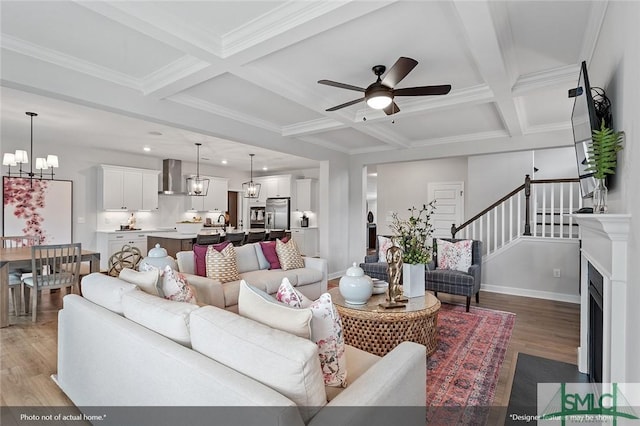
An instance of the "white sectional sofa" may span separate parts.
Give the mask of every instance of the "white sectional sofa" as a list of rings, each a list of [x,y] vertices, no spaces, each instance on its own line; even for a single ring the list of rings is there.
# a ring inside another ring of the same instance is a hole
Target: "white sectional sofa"
[[[403,343],[382,358],[347,346],[348,386],[338,392],[326,392],[315,344],[310,341],[270,327],[214,306],[201,306],[167,300],[143,292],[134,285],[113,277],[95,273],[83,278],[82,285],[84,296],[65,295],[63,309],[59,312],[57,384],[84,413],[108,415],[101,425],[227,424],[260,425],[329,425],[424,424],[426,399],[426,347],[410,342]],[[237,407],[250,409],[240,421],[243,411]],[[191,417],[176,420],[177,413]],[[140,411],[136,419],[129,418]]]
[[[325,259],[304,257],[305,268],[288,270],[276,269],[268,269],[268,264],[260,260],[257,250],[261,250],[259,243],[253,243],[235,247],[237,266],[240,278],[270,294],[275,294],[282,281],[286,277],[294,287],[310,299],[315,300],[323,293],[327,291],[327,263]],[[236,312],[240,285],[240,280],[224,283],[195,275],[194,251],[183,251],[176,254],[176,258],[179,271],[187,276],[189,283],[201,287],[207,283],[211,288],[202,290],[206,293],[205,299],[208,304]]]

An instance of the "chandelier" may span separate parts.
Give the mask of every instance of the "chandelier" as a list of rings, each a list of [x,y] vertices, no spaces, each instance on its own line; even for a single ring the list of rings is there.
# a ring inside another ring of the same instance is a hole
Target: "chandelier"
[[[8,166],[8,171],[7,175],[11,178],[11,167],[20,166],[17,175],[19,177],[28,176],[31,180],[35,178],[38,179],[54,179],[54,173],[53,169],[59,167],[58,156],[49,154],[45,157],[39,157],[35,158],[35,168],[40,171],[39,177],[33,171],[34,161],[29,162],[29,158],[33,153],[33,117],[39,115],[33,111],[24,113],[30,117],[30,150],[28,154],[26,150],[16,150],[15,153],[3,153],[3,166]],[[43,175],[43,170],[50,170],[50,176]],[[29,164],[29,171],[23,169],[23,164]]]
[[[207,178],[200,177],[199,172],[199,160],[200,156],[199,154],[201,143],[194,143],[197,147],[197,167],[196,176],[192,176],[186,179],[187,187],[187,194],[190,196],[206,196],[208,192],[209,182],[211,181]]]
[[[250,176],[250,181],[242,184],[244,196],[244,198],[258,198],[261,188],[261,184],[253,181],[252,167],[253,163],[253,157],[255,154],[250,154],[251,163]]]

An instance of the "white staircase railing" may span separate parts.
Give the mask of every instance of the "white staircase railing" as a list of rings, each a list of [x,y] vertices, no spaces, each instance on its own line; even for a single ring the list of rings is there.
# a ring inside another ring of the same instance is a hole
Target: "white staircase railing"
[[[518,187],[466,222],[459,226],[452,225],[451,231],[452,237],[479,240],[483,241],[483,255],[489,255],[520,236],[531,236],[545,238],[578,238],[577,224],[572,217],[564,216],[583,206],[578,179],[563,179],[531,180],[527,174],[524,184]]]

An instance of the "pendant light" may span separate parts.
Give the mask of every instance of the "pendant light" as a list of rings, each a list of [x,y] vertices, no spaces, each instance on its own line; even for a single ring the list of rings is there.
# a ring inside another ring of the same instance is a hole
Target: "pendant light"
[[[252,169],[253,161],[253,157],[255,154],[250,154],[251,163],[250,176],[250,181],[242,184],[244,196],[244,198],[258,198],[261,188],[261,184],[253,181]]]
[[[54,174],[53,169],[59,167],[57,155],[48,155],[46,158],[42,157],[36,158],[35,161],[29,162],[29,156],[33,154],[33,117],[38,116],[38,114],[34,112],[26,112],[25,114],[30,116],[30,149],[29,153],[25,150],[16,150],[15,153],[3,153],[3,164],[1,165],[8,166],[8,176],[11,176],[11,167],[19,165],[18,177],[22,177],[23,175],[28,176],[31,180],[35,179],[54,179]],[[47,170],[50,169],[50,177],[43,176],[43,170]],[[38,177],[33,171],[34,162],[37,170],[40,170],[40,174]],[[27,171],[22,169],[23,164],[30,164],[30,169]]]
[[[200,156],[199,154],[201,143],[194,143],[197,147],[197,167],[196,176],[192,176],[186,179],[187,187],[187,194],[190,196],[206,196],[208,192],[209,182],[211,181],[207,178],[200,177],[199,172],[199,160]]]

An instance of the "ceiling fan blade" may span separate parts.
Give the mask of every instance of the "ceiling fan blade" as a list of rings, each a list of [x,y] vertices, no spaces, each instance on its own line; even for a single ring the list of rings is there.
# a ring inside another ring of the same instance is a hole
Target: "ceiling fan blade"
[[[325,110],[328,112],[333,111],[350,106],[356,104],[365,100],[364,98],[360,98],[355,100],[338,105],[328,109]]]
[[[392,115],[399,112],[400,110],[398,106],[395,102],[392,102],[391,104],[383,109],[387,116],[388,115]]]
[[[343,83],[333,81],[329,80],[319,80],[318,83],[321,84],[340,88],[352,90],[356,91],[365,92],[366,89],[364,88],[359,87]]]
[[[382,84],[387,86],[393,88],[403,79],[409,74],[418,63],[417,61],[411,58],[404,57],[400,57],[388,72],[382,81]]]
[[[449,93],[451,89],[451,85],[437,85],[435,86],[425,86],[395,89],[393,91],[394,96],[413,96],[436,95],[444,95]]]

